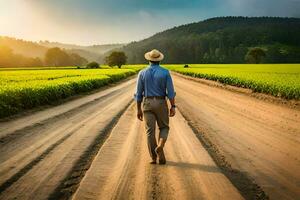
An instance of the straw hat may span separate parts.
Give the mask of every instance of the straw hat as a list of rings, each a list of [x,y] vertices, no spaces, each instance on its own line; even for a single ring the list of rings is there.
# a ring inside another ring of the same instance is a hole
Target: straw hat
[[[159,61],[163,60],[164,56],[161,52],[155,49],[152,50],[152,51],[145,53],[144,57],[145,57],[146,60],[151,61]]]

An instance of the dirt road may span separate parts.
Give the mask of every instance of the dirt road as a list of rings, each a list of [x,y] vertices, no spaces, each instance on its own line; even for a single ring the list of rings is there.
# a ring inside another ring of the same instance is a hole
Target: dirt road
[[[176,117],[172,118],[170,124],[172,128],[170,133],[170,137],[165,149],[168,162],[165,166],[147,164],[150,160],[147,150],[146,141],[146,136],[142,123],[135,118],[135,109],[130,108],[122,117],[105,144],[99,152],[91,167],[82,181],[73,199],[177,199],[243,199],[236,189],[222,173],[212,160],[184,119],[179,112]]]
[[[0,123],[0,199],[67,199],[71,197],[75,199],[244,199],[230,178],[225,176],[197,138],[198,130],[203,138],[213,143],[213,150],[217,150],[217,154],[224,155],[231,167],[252,177],[272,198],[296,199],[299,194],[299,143],[300,115],[299,111],[264,102],[251,97],[198,83],[174,76],[175,85],[180,112],[170,121],[171,131],[166,147],[167,164],[164,166],[147,164],[149,160],[143,124],[135,118],[135,108],[131,103],[135,85],[134,79],[94,94],[14,120]],[[189,125],[194,129],[194,133]]]

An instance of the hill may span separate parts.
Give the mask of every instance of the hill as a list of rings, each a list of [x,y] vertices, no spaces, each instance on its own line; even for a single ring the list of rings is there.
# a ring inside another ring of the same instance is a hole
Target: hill
[[[40,45],[38,43],[24,40],[20,39],[12,38],[13,37],[0,36],[0,47],[8,47],[12,49],[14,53],[19,54],[26,57],[38,57],[42,59],[44,56],[48,48]]]
[[[88,60],[89,61],[96,61],[102,63],[103,61],[104,54],[116,48],[121,48],[125,44],[114,44],[98,45],[84,46],[54,42],[43,41],[37,42],[28,41],[20,39],[12,38],[13,37],[0,36],[0,47],[8,47],[12,49],[13,53],[26,57],[31,58],[35,58],[44,59],[45,54],[49,48],[58,47],[64,50],[69,53],[75,53]]]
[[[141,63],[145,62],[144,57],[144,52],[154,48],[161,50],[165,55],[164,63],[245,63],[245,56],[250,47],[261,47],[267,52],[263,62],[268,63],[300,63],[300,18],[260,17],[220,17],[206,20],[200,22],[183,25],[158,33],[144,40],[137,42],[133,42],[121,48],[127,54],[129,63]]]

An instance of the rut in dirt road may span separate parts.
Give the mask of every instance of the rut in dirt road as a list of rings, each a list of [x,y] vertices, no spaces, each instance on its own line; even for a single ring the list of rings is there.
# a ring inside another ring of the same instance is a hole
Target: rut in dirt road
[[[177,92],[177,103],[182,113],[199,134],[200,137],[209,144],[213,144],[209,147],[215,150],[217,154],[224,156],[229,165],[234,169],[248,175],[250,179],[254,179],[263,189],[271,199],[299,199],[300,195],[300,110],[257,99],[246,94],[239,93],[231,91],[190,80],[174,74],[173,78]]]
[[[167,165],[149,165],[150,158],[148,152],[145,133],[143,123],[137,120],[135,114],[135,107],[131,106],[120,119],[118,123],[114,128],[110,136],[99,151],[90,168],[87,172],[73,198],[74,199],[161,199],[228,199],[232,200],[239,199],[243,199],[237,190],[214,163],[195,135],[179,112],[175,117],[170,119],[170,135],[165,147],[165,152],[167,160]]]
[[[116,86],[94,94],[71,101],[62,105],[51,108],[13,121],[3,122],[0,123],[1,136],[0,157],[0,199],[47,199],[62,182],[73,168],[75,164],[78,165],[78,160],[90,147],[101,134],[107,134],[104,130],[108,129],[112,122],[132,100],[135,80],[130,80]]]

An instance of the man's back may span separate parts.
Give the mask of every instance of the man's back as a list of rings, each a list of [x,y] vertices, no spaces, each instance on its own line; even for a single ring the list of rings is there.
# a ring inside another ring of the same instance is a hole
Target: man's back
[[[161,67],[160,65],[156,64],[150,64],[147,68],[143,70],[139,73],[138,80],[136,98],[138,100],[142,100],[143,97],[156,96],[166,96],[170,99],[174,98],[175,94],[172,81],[170,74],[168,70]]]

